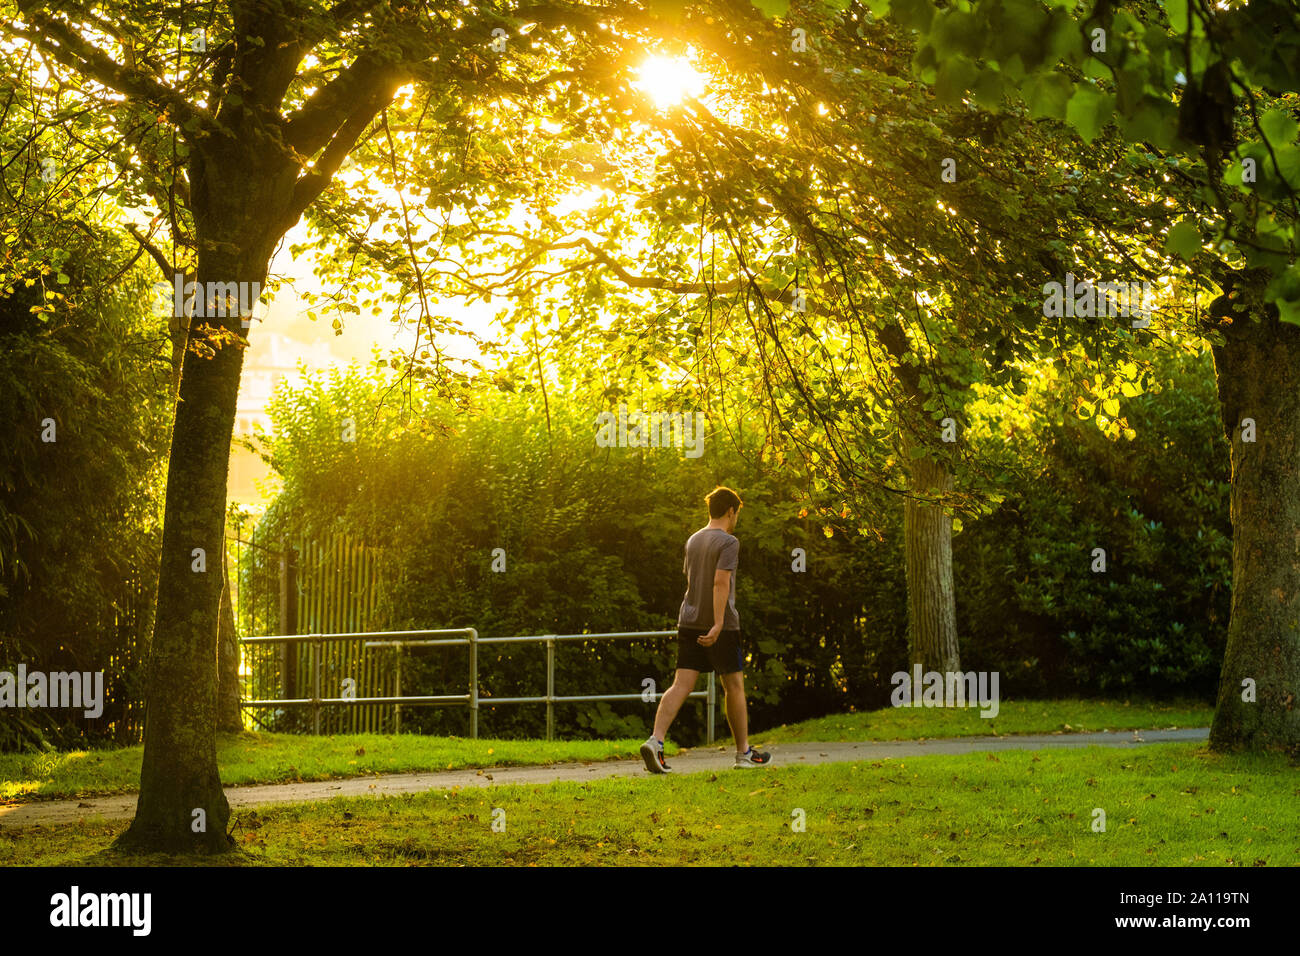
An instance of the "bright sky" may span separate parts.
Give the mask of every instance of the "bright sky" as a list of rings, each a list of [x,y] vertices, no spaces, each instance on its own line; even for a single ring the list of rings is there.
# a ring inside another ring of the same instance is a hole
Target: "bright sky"
[[[272,389],[284,379],[294,386],[304,379],[300,364],[309,372],[318,372],[355,363],[364,368],[371,363],[376,346],[385,356],[391,348],[412,349],[414,329],[390,321],[387,315],[343,314],[343,334],[335,334],[331,324],[335,315],[317,306],[318,316],[314,321],[307,314],[309,306],[301,300],[299,292],[324,292],[313,272],[312,252],[294,258],[289,247],[307,241],[307,228],[301,223],[290,231],[271,265],[271,273],[286,279],[270,304],[256,310],[245,359],[237,408],[236,434],[251,434],[253,421],[270,430],[265,408]],[[267,503],[274,493],[268,468],[246,450],[233,448],[228,498],[244,504]],[[496,308],[478,301],[460,306],[456,313],[465,326],[483,337],[492,336]],[[478,357],[471,341],[459,337],[443,342],[454,358]]]

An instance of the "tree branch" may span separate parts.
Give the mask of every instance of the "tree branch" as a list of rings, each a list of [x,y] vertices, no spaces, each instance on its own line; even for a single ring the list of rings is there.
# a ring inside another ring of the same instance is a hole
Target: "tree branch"
[[[299,178],[295,184],[285,227],[289,228],[327,186],[370,123],[391,101],[406,76],[390,65],[386,71],[375,75],[367,90],[350,101],[356,104],[309,171]]]
[[[195,106],[176,91],[143,71],[125,67],[81,36],[68,24],[46,13],[32,0],[19,0],[18,7],[33,30],[13,29],[13,34],[29,41],[67,67],[137,101],[143,101],[168,112],[181,129],[194,120],[206,127],[212,127],[212,117],[205,111]]]

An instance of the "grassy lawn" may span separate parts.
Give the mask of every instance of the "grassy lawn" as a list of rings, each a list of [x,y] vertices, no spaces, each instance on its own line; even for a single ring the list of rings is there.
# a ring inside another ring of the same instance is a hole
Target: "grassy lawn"
[[[829,716],[777,727],[754,736],[766,743],[915,739],[991,735],[1075,733],[1140,729],[1166,729],[1210,726],[1213,715],[1213,705],[1196,702],[1095,701],[1066,699],[1046,701],[1002,701],[996,718],[982,718],[978,708],[894,708]]]
[[[218,760],[224,785],[313,781],[377,774],[543,764],[570,761],[598,761],[636,756],[642,740],[584,741],[556,741],[498,740],[373,734],[312,736],[245,732],[218,735]],[[138,788],[143,745],[119,749],[33,754],[0,754],[0,799],[19,800],[69,798],[129,792]],[[676,752],[671,743],[665,750]]]
[[[372,734],[322,737],[251,733],[219,736],[218,759],[225,785],[311,781],[368,775],[635,757],[642,738],[610,741],[515,741]],[[825,717],[752,734],[755,745],[848,740],[893,740],[995,734],[1074,732],[1209,725],[1213,709],[1203,705],[1062,700],[1058,701],[1003,701],[997,718],[982,719],[977,709],[895,708]],[[0,800],[66,799],[129,792],[138,786],[142,746],[118,749],[41,754],[0,754]],[[678,750],[671,739],[666,746],[669,756]],[[723,719],[719,733],[729,734]]]
[[[1136,751],[1099,748],[943,756],[662,777],[639,777],[539,786],[508,786],[382,798],[338,798],[322,803],[284,805],[236,814],[233,831],[242,851],[218,865],[916,865],[1300,865],[1300,826],[1295,817],[1300,779],[1284,757],[1212,755],[1196,744],[1155,744]],[[144,865],[210,862],[203,859],[116,855],[103,849],[127,824],[122,822],[0,832],[0,865]],[[1106,813],[1106,832],[1092,832],[1095,807]],[[804,833],[791,830],[800,810],[807,824]],[[493,819],[504,819],[505,832],[493,832]]]

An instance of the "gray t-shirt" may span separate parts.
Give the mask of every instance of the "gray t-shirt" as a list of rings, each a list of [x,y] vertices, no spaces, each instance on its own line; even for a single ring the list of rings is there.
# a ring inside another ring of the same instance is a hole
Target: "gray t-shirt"
[[[678,626],[708,630],[714,625],[713,594],[715,570],[732,570],[729,597],[725,608],[723,628],[727,630],[738,630],[740,626],[735,606],[736,584],[736,570],[738,565],[739,539],[718,528],[705,527],[691,535],[686,543],[683,570],[687,577],[687,590],[679,612]]]

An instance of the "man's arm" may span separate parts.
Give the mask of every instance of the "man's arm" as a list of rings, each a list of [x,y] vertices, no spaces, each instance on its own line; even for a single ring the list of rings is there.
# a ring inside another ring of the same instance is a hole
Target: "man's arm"
[[[704,635],[698,638],[698,642],[706,647],[715,643],[723,627],[725,619],[725,612],[729,597],[732,571],[719,569],[714,574],[713,595],[714,624],[711,629]]]

